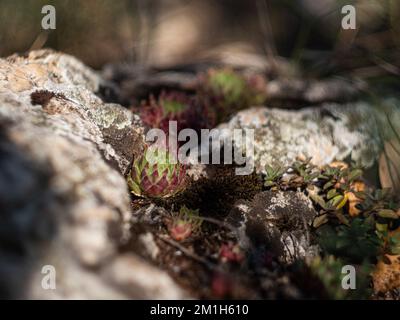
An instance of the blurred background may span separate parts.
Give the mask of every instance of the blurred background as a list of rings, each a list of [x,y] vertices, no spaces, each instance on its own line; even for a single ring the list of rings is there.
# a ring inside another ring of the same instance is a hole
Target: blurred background
[[[165,66],[190,62],[211,52],[223,52],[233,55],[237,52],[248,52],[271,56],[283,56],[313,75],[323,75],[344,73],[370,79],[377,78],[381,80],[400,76],[400,0],[295,0],[117,0],[55,0],[0,0],[0,56],[6,56],[13,53],[48,47],[75,55],[87,64],[97,69],[110,62],[126,61],[158,66]],[[41,29],[41,7],[47,4],[55,5],[57,12],[57,30],[45,31]],[[341,29],[341,7],[351,3],[357,8],[357,30],[345,30]]]

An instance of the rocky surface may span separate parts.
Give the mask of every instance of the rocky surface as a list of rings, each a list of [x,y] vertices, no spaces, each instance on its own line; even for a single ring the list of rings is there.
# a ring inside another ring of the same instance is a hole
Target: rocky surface
[[[340,101],[339,96],[353,96],[359,88],[345,86],[344,82],[318,81],[306,84],[299,82],[269,82],[266,89],[274,98],[323,104],[291,111],[266,107],[253,107],[234,114],[228,122],[218,125],[220,129],[254,129],[254,154],[249,160],[254,162],[256,170],[249,175],[236,175],[235,165],[192,165],[186,173],[193,179],[184,192],[174,199],[152,200],[131,196],[124,178],[134,157],[143,152],[143,137],[145,130],[138,116],[128,109],[106,101],[131,101],[164,87],[191,91],[197,78],[194,72],[160,74],[144,73],[139,69],[126,81],[110,83],[71,56],[43,49],[23,56],[16,55],[0,60],[0,220],[0,297],[15,298],[105,299],[144,298],[152,299],[205,298],[294,298],[325,297],[321,287],[307,288],[314,281],[307,268],[301,269],[302,262],[318,256],[321,250],[312,227],[318,208],[297,185],[287,189],[267,189],[260,174],[266,165],[291,165],[298,158],[311,157],[314,164],[324,165],[336,160],[352,160],[366,167],[374,167],[381,151],[381,138],[389,141],[394,138],[393,130],[385,127],[386,116],[371,117],[375,107],[365,102],[341,104],[324,101]],[[170,235],[176,221],[190,226],[191,232],[186,238],[179,240]],[[51,270],[55,270],[56,290],[45,290],[44,286]],[[177,215],[183,205],[193,210],[196,217],[189,218]],[[240,140],[233,140],[239,150],[244,150]],[[220,133],[231,138],[229,130]]]
[[[267,83],[266,90],[269,99],[280,99],[288,101],[302,101],[309,104],[323,103],[328,101],[335,102],[341,102],[353,100],[357,97],[362,89],[366,89],[366,85],[364,82],[348,81],[344,79],[332,79],[324,80],[320,79],[316,80],[294,79],[282,78],[284,79],[273,80]]]
[[[116,99],[122,104],[139,103],[141,98],[145,98],[150,93],[164,88],[172,88],[190,92],[201,86],[201,79],[199,73],[206,72],[210,68],[220,65],[237,70],[249,75],[260,74],[274,75],[272,80],[266,81],[265,86],[257,88],[264,91],[268,104],[277,105],[284,109],[299,109],[307,105],[312,105],[327,102],[347,102],[356,100],[362,91],[367,89],[367,84],[361,81],[349,80],[337,78],[312,80],[303,78],[298,70],[284,59],[278,59],[273,63],[264,56],[255,54],[235,53],[217,48],[215,52],[212,51],[199,61],[190,64],[178,65],[174,68],[169,69],[145,67],[141,64],[133,64],[123,63],[106,65],[102,73],[102,77],[117,84],[114,90],[108,92],[114,100]]]
[[[379,155],[381,144],[379,139],[378,128],[374,119],[371,115],[373,111],[373,107],[365,102],[347,104],[326,104],[320,108],[306,108],[301,110],[291,111],[261,107],[256,107],[244,110],[233,116],[229,122],[221,124],[218,128],[223,129],[231,129],[221,133],[226,137],[228,133],[228,138],[233,140],[238,150],[245,150],[244,144],[240,140],[235,140],[232,134],[234,129],[254,129],[254,155],[250,155],[250,160],[254,161],[257,172],[264,172],[265,165],[288,165],[294,162],[297,157],[304,158],[312,157],[312,163],[319,165],[326,165],[335,160],[342,160],[347,158],[360,163],[367,168],[373,166]]]
[[[312,222],[317,214],[310,199],[300,192],[289,191],[285,192],[279,191],[266,191],[257,194],[252,201],[248,201],[240,200],[235,203],[233,209],[226,219],[228,223],[235,227],[240,246],[248,250],[264,251],[273,258],[277,258],[280,263],[288,265],[294,261],[306,258],[312,258],[318,254],[318,246],[312,243],[310,232]]]
[[[152,266],[132,253],[119,254],[119,245],[127,235],[131,213],[129,193],[123,176],[134,154],[141,151],[143,129],[138,117],[116,104],[105,104],[96,94],[105,85],[97,74],[70,56],[46,50],[30,52],[26,57],[16,55],[0,60],[0,214],[2,222],[0,228],[0,296],[16,298],[165,298],[180,298],[186,296],[166,273]],[[41,285],[46,265],[54,266],[56,271],[56,290],[44,290]]]

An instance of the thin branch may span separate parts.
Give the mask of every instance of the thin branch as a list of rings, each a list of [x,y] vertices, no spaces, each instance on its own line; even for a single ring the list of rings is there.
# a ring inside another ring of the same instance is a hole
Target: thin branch
[[[394,75],[400,76],[400,69],[396,66],[375,55],[374,54],[371,58],[372,61],[378,66],[387,72],[388,72]]]
[[[273,35],[271,23],[269,15],[268,4],[266,0],[257,0],[256,3],[259,23],[260,25],[261,31],[265,39],[264,44],[265,50],[267,54],[268,58],[270,58],[272,63],[275,64],[275,56],[277,55],[277,51],[273,39]]]
[[[193,218],[209,222],[224,228],[228,229],[232,231],[236,231],[236,228],[232,226],[232,225],[228,223],[214,218],[209,217],[197,216],[199,217],[194,216]]]
[[[221,272],[221,268],[205,259],[197,255],[175,241],[171,239],[161,235],[156,235],[159,239],[172,246],[179,250],[184,254],[190,258],[198,262],[203,264],[208,268],[211,270],[220,270]]]

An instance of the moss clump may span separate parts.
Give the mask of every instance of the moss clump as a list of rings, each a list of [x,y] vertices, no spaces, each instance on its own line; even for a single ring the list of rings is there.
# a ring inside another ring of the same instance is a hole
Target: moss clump
[[[215,171],[212,178],[202,178],[191,184],[181,196],[176,198],[168,204],[171,206],[178,207],[185,204],[198,209],[208,215],[219,216],[224,216],[229,213],[235,201],[242,199],[250,200],[262,189],[262,184],[260,176],[254,173],[250,175],[245,175],[241,176],[235,174],[235,166],[231,165],[215,165]]]

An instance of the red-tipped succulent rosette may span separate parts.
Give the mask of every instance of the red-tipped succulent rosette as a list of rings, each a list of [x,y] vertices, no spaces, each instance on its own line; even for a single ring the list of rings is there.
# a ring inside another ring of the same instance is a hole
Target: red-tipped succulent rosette
[[[214,117],[205,105],[200,104],[195,98],[181,92],[171,91],[173,92],[162,92],[157,99],[153,96],[150,96],[149,100],[143,103],[140,110],[140,116],[144,124],[152,128],[159,128],[168,134],[169,125],[169,121],[176,121],[178,131],[186,128],[190,128],[198,131],[201,129],[211,128],[214,124]]]
[[[137,196],[152,198],[167,198],[175,195],[184,189],[187,183],[186,174],[186,167],[179,163],[174,156],[163,148],[147,147],[142,155],[134,160],[130,171],[127,177],[127,181],[131,192]]]
[[[200,229],[202,224],[202,220],[199,215],[199,210],[192,210],[183,205],[180,210],[178,215],[174,217],[169,227],[169,231],[170,235],[174,240],[178,241],[182,241],[188,238],[192,235],[197,233]]]

